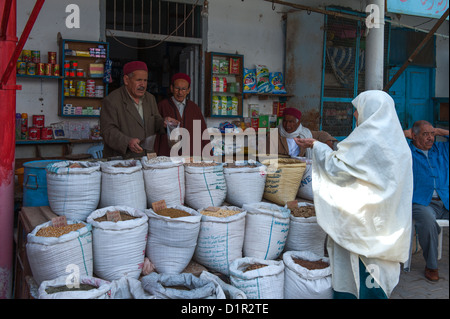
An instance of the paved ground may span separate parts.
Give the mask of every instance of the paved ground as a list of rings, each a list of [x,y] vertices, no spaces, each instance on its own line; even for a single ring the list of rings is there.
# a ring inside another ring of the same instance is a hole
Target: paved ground
[[[436,282],[431,282],[424,277],[425,260],[423,258],[421,250],[413,255],[410,272],[401,272],[399,283],[391,295],[390,299],[449,299],[449,228],[445,227],[443,235],[443,241],[442,258],[438,261],[440,279]]]

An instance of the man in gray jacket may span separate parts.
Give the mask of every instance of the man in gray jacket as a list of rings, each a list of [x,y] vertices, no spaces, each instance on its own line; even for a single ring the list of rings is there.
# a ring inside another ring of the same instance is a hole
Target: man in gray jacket
[[[161,134],[165,133],[165,122],[158,110],[156,100],[153,95],[146,91],[147,87],[148,71],[147,66],[144,62],[138,61],[126,63],[123,68],[124,80],[124,86],[111,92],[103,101],[100,119],[101,134],[103,138],[104,145],[103,156],[105,158],[120,156],[125,159],[130,158],[137,158],[145,155],[145,151],[140,144],[148,137],[157,134]]]

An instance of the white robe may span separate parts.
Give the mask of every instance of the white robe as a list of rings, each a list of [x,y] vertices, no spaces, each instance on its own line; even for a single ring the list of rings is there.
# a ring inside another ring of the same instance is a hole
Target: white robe
[[[369,269],[373,269],[372,275],[375,281],[385,292],[388,297],[398,282],[400,271],[400,263],[408,259],[411,234],[413,180],[412,169],[412,157],[396,113],[394,101],[383,91],[365,91],[352,101],[359,114],[357,127],[348,137],[338,144],[337,150],[333,151],[325,144],[318,142],[314,143],[313,152],[312,173],[314,200],[318,223],[329,236],[328,248],[333,274],[333,287],[336,291],[347,292],[359,297],[359,257]]]

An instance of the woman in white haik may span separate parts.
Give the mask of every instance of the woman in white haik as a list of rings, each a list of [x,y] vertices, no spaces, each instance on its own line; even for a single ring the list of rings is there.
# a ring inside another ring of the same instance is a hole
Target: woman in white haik
[[[395,109],[395,103],[389,95],[381,91],[373,90],[361,93],[352,103],[356,108],[354,115],[357,121],[357,126],[349,136],[339,143],[336,151],[332,151],[328,146],[313,139],[296,139],[300,146],[313,148],[313,169],[312,173],[314,200],[318,223],[328,235],[327,247],[332,269],[334,298],[359,298],[363,299],[388,298],[398,282],[400,273],[400,264],[408,260],[411,231],[411,217],[413,182],[411,153],[405,139]]]

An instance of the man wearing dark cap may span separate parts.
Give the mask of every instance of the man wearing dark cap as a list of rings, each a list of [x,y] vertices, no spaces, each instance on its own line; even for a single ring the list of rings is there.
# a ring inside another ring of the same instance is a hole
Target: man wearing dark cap
[[[288,156],[303,157],[311,158],[312,157],[310,149],[301,148],[294,140],[295,137],[308,138],[313,138],[322,142],[328,145],[333,149],[334,143],[338,141],[328,133],[324,131],[310,131],[307,127],[302,126],[301,121],[302,114],[300,110],[290,107],[284,110],[282,123],[278,127],[278,155]],[[270,147],[268,142],[267,150],[270,151]]]
[[[171,118],[171,125],[174,127],[178,126],[187,130],[190,136],[189,140],[190,144],[188,146],[187,141],[181,140],[181,148],[177,155],[189,154],[189,156],[201,157],[203,148],[211,141],[202,139],[202,134],[207,128],[206,123],[200,108],[196,103],[187,98],[191,90],[191,79],[187,74],[181,73],[177,73],[171,77],[170,89],[172,96],[158,103],[158,109],[161,116]],[[169,140],[169,136],[166,134],[158,136],[155,145],[158,156],[170,156],[171,146],[172,144]],[[197,125],[196,130],[197,135],[194,132],[195,125]]]
[[[143,62],[139,61],[133,61],[124,65],[123,70],[123,74],[124,86],[112,92],[104,99],[100,116],[100,126],[104,144],[103,157],[106,158],[120,156],[125,159],[141,157],[145,155],[146,151],[142,148],[141,144],[147,137],[165,132],[165,121],[158,111],[157,104],[154,96],[146,91],[147,87],[148,73],[147,65]]]

